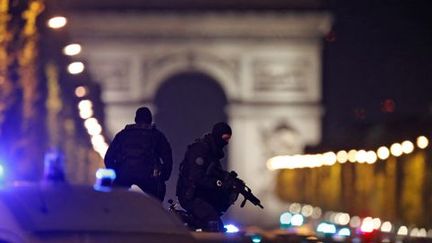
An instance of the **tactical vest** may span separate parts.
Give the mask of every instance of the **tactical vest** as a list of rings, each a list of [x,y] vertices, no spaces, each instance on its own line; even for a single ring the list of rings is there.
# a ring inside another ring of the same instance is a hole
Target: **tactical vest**
[[[120,148],[120,163],[119,172],[120,176],[126,176],[132,179],[142,180],[151,178],[155,176],[154,173],[155,169],[160,167],[160,163],[156,153],[156,135],[154,129],[135,127],[130,128],[126,128],[122,137]]]

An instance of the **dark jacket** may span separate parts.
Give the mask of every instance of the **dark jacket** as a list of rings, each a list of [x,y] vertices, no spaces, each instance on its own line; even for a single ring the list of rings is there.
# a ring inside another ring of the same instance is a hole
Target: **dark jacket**
[[[160,178],[164,181],[168,180],[171,174],[172,166],[173,163],[171,146],[163,133],[157,129],[154,125],[138,124],[130,124],[117,134],[109,147],[104,159],[105,164],[107,168],[111,168],[115,170],[118,177],[125,176],[132,178],[136,178],[136,180],[145,179],[153,176],[155,167],[160,168]]]
[[[222,212],[226,211],[228,207],[232,204],[232,200],[230,197],[231,189],[224,184],[224,176],[226,172],[222,167],[220,160],[225,156],[222,148],[217,146],[213,138],[209,133],[202,138],[197,140],[193,144],[189,145],[184,158],[180,166],[180,170],[179,179],[177,185],[177,195],[181,204],[184,204],[197,198],[199,198],[207,202],[214,207],[217,211]]]

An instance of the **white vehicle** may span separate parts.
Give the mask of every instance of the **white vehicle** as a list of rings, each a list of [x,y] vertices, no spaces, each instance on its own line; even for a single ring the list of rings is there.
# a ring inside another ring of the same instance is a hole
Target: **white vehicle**
[[[0,243],[66,243],[70,242],[77,243],[81,242],[90,243],[96,242],[107,243],[119,243],[140,242],[151,243],[155,242],[196,243],[225,242],[238,243],[261,242],[261,236],[258,242],[255,236],[248,236],[243,233],[233,234],[198,232],[190,231],[180,220],[177,215],[163,208],[161,203],[145,193],[110,187],[112,181],[115,177],[115,173],[111,170],[100,169],[96,174],[97,182],[93,187],[86,185],[72,185],[65,182],[63,176],[56,176],[60,170],[47,170],[45,182],[37,183],[15,183],[11,186],[3,187],[0,180]]]
[[[70,185],[66,183],[43,183],[7,187],[0,190],[0,243],[38,242],[42,243],[57,242],[102,242],[106,243],[141,242],[174,242],[178,243],[187,242],[196,242],[193,236],[176,217],[163,208],[159,202],[145,194],[119,189],[96,190],[89,186]]]

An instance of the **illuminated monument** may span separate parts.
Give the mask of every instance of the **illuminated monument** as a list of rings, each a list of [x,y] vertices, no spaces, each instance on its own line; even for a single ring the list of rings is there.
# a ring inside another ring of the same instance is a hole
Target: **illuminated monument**
[[[325,13],[313,12],[246,12],[242,13],[214,12],[181,14],[173,12],[155,13],[129,13],[113,12],[99,14],[98,13],[75,13],[71,19],[72,37],[80,42],[86,50],[84,54],[91,72],[104,88],[102,96],[106,105],[106,122],[112,135],[123,128],[126,123],[130,122],[136,108],[144,103],[152,105],[156,94],[161,84],[174,75],[184,72],[201,72],[213,78],[222,88],[228,100],[226,110],[229,122],[235,132],[229,148],[229,167],[237,172],[249,185],[265,207],[264,211],[249,205],[244,210],[237,207],[229,212],[237,219],[269,226],[277,222],[280,212],[287,209],[274,193],[276,173],[266,169],[266,160],[276,154],[301,153],[306,145],[314,145],[320,142],[322,109],[321,104],[321,46],[322,36],[330,29],[331,17]]]

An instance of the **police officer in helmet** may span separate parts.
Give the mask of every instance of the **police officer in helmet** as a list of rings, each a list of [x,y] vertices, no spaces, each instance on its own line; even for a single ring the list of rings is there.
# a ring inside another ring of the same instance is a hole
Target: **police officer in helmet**
[[[188,146],[185,156],[180,166],[180,172],[177,184],[177,194],[180,204],[193,218],[196,227],[205,231],[224,232],[223,224],[220,217],[237,198],[237,194],[232,193],[232,185],[229,181],[225,181],[220,172],[227,172],[222,167],[220,160],[224,157],[224,153],[223,149],[228,143],[231,137],[232,132],[230,126],[223,122],[214,124],[211,133],[199,138],[192,144]]]
[[[133,184],[137,185],[141,190],[153,196],[161,201],[164,200],[166,189],[165,183],[170,177],[173,163],[171,146],[164,134],[156,128],[152,121],[152,115],[150,111],[147,107],[141,107],[136,111],[135,124],[129,124],[115,136],[109,147],[104,159],[105,164],[107,168],[115,169],[116,174],[116,178],[112,185],[129,188]]]

